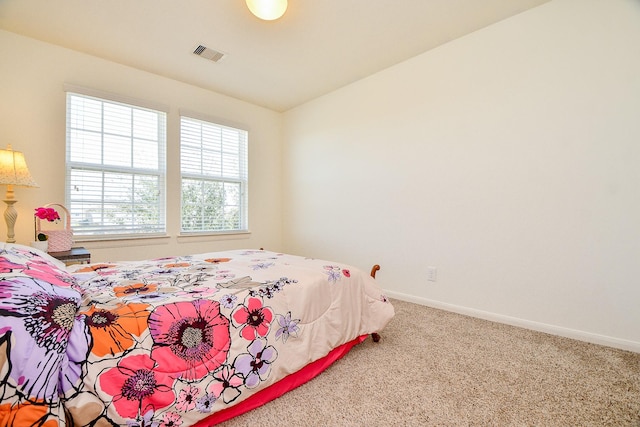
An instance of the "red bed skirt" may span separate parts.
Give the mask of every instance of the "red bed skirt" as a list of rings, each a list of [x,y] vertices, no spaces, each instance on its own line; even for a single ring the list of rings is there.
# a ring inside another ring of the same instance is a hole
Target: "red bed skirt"
[[[307,382],[315,377],[325,370],[332,364],[348,353],[352,347],[360,343],[366,339],[368,335],[363,335],[334,349],[324,357],[313,362],[307,365],[298,371],[286,377],[266,388],[260,391],[236,405],[226,409],[217,412],[195,424],[194,427],[208,427],[230,419],[263,405]]]

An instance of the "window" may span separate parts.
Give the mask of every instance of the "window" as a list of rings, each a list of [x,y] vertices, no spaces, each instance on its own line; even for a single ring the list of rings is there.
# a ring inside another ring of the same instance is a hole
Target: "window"
[[[67,92],[67,121],[66,198],[71,217],[71,225],[76,236],[118,237],[166,234],[165,215],[165,180],[166,112],[150,109],[77,93]]]
[[[248,231],[247,216],[247,188],[248,182],[247,159],[247,131],[183,116],[181,120],[180,138],[181,142],[181,181],[182,193],[181,216],[181,233]]]

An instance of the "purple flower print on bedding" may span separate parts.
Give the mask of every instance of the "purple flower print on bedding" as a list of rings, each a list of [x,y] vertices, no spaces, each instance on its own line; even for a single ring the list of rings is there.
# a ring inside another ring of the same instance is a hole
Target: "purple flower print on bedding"
[[[159,423],[153,420],[154,412],[153,410],[149,410],[139,418],[134,420],[128,420],[125,427],[159,427]]]
[[[234,364],[236,371],[243,375],[246,388],[255,388],[261,381],[265,381],[268,377],[271,371],[271,365],[276,359],[278,355],[277,350],[272,346],[267,346],[267,339],[258,338],[247,347],[248,353],[243,353],[236,357]]]
[[[301,319],[296,319],[292,320],[290,311],[285,315],[277,315],[277,321],[280,327],[276,332],[275,337],[277,341],[280,337],[285,344],[290,336],[296,337],[300,329],[298,325]]]
[[[219,302],[223,307],[228,309],[232,309],[236,306],[237,296],[232,294],[226,294],[221,298]]]
[[[212,409],[212,407],[216,400],[217,400],[216,397],[210,394],[205,394],[205,395],[199,398],[196,403],[196,409],[201,413],[210,413]]]
[[[3,317],[4,327],[11,330],[20,346],[21,352],[13,348],[10,355],[11,363],[10,377],[29,397],[51,402],[57,399],[58,392],[64,393],[79,381],[82,372],[81,368],[89,349],[88,335],[84,325],[83,316],[76,315],[81,296],[73,289],[54,286],[47,282],[24,277],[14,277],[0,282],[0,293],[3,297],[0,303],[0,313]],[[70,340],[74,344],[69,348]]]
[[[327,265],[322,268],[324,268],[324,273],[328,275],[328,281],[335,283],[340,280],[342,276],[349,278],[351,274],[348,269],[343,269],[339,266]]]
[[[260,262],[259,263],[252,265],[249,266],[254,270],[268,269],[269,268],[274,266],[276,264],[272,263],[268,263]]]

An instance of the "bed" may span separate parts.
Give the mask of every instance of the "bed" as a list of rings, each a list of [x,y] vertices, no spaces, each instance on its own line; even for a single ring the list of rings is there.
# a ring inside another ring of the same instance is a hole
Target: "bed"
[[[394,315],[393,307],[370,275],[345,264],[260,250],[227,251],[131,262],[99,263],[67,267],[44,252],[17,244],[0,244],[0,425],[38,426],[77,425],[106,426],[210,426],[251,410],[312,379],[370,335],[380,332]]]

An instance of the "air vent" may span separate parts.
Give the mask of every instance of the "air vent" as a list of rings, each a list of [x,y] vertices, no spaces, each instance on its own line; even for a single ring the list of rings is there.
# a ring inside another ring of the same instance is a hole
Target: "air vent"
[[[205,47],[207,46],[200,45],[192,52],[195,54],[204,58],[212,61],[217,62],[224,58],[225,54],[221,52]]]

